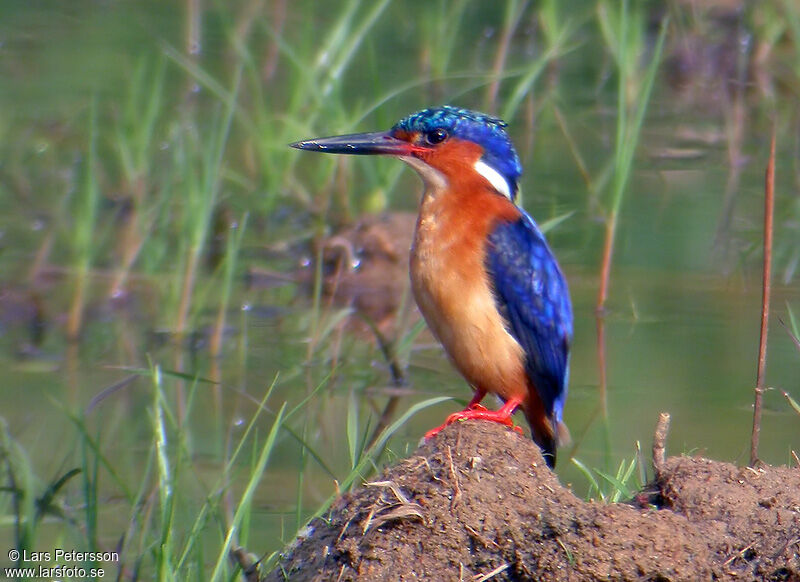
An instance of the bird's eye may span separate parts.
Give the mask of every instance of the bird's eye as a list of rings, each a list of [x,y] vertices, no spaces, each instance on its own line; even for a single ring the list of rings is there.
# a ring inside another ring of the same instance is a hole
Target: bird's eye
[[[448,134],[446,130],[442,128],[437,128],[430,131],[425,134],[425,139],[429,144],[434,145],[441,143],[448,138]]]

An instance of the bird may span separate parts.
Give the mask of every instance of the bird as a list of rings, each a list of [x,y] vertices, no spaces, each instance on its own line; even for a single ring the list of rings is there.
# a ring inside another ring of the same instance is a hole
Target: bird
[[[415,301],[427,324],[452,363],[473,389],[473,396],[464,410],[449,415],[443,425],[425,433],[428,439],[453,422],[471,419],[491,420],[516,429],[510,416],[521,408],[549,468],[555,468],[557,445],[569,436],[562,416],[568,391],[569,355],[573,331],[573,316],[567,281],[537,222],[517,203],[522,165],[502,120],[486,114],[449,105],[427,108],[402,118],[388,131],[342,135],[298,141],[290,146],[298,149],[333,154],[396,156],[417,171],[424,184],[410,255],[410,275]],[[488,393],[498,396],[502,403],[498,410],[489,410],[480,404]]]

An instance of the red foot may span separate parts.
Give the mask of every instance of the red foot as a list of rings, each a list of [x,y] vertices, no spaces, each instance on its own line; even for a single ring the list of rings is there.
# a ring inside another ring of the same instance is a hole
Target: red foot
[[[480,420],[485,420],[499,423],[509,427],[520,434],[523,433],[522,428],[513,424],[511,416],[521,402],[513,399],[508,401],[498,411],[491,411],[479,404],[470,403],[465,410],[449,415],[442,425],[426,432],[425,437],[426,440],[431,438],[437,434],[447,426],[455,422],[473,419]]]

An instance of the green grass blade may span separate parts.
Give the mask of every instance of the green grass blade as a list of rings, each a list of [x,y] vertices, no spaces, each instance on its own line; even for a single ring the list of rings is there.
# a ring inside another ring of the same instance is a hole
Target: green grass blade
[[[790,328],[788,328],[784,325],[785,328],[789,334],[796,348],[800,351],[800,333],[798,330],[798,323],[791,307],[787,301],[787,311],[789,318]],[[782,325],[784,323],[781,321]]]
[[[628,105],[626,94],[629,71],[619,70],[620,84],[618,88],[619,97],[617,116],[618,121],[615,160],[614,189],[611,209],[612,213],[618,213],[630,176],[635,152],[636,152],[645,116],[649,103],[657,72],[659,68],[668,26],[668,19],[663,19],[655,49],[644,78],[638,97],[632,125],[628,126]],[[628,11],[623,8],[623,15]],[[625,22],[627,17],[622,17]]]
[[[545,234],[570,218],[575,214],[575,211],[570,211],[560,215],[544,221],[539,224],[539,228],[542,233]]]
[[[224,567],[227,562],[232,543],[238,536],[240,525],[251,510],[252,498],[265,470],[276,440],[279,429],[282,425],[286,404],[284,403],[280,409],[259,455],[256,465],[253,470],[237,507],[233,520],[228,529],[226,537],[221,549],[210,579],[212,581],[221,580]]]
[[[506,104],[501,113],[501,118],[508,120],[512,119],[523,100],[530,92],[531,88],[545,70],[547,65],[560,56],[564,54],[567,41],[572,34],[571,27],[565,27],[557,38],[557,42],[550,46],[544,54],[530,64],[516,85],[510,97],[506,100]]]
[[[356,480],[362,477],[365,470],[368,466],[376,461],[376,457],[382,450],[387,441],[418,412],[430,407],[453,399],[450,397],[434,397],[415,404],[411,407],[400,417],[383,431],[364,455],[354,469],[340,482],[339,489],[344,490],[348,489]],[[311,519],[319,516],[324,513],[337,496],[335,494],[330,496],[326,502],[312,515]]]
[[[570,460],[581,472],[590,484],[589,490],[587,493],[587,498],[591,498],[592,492],[595,491],[600,495],[602,501],[605,502],[606,498],[597,481],[594,476],[593,472],[583,463],[573,456]]]
[[[171,475],[170,463],[167,448],[167,432],[163,407],[164,405],[160,369],[156,366],[152,373],[154,387],[153,408],[153,423],[157,464],[158,489],[161,513],[161,537],[157,554],[157,570],[161,579],[168,578],[172,568],[169,552],[170,547],[171,517],[173,485]]]
[[[795,412],[800,416],[800,403],[796,400],[787,392],[782,390],[781,392]]]
[[[88,433],[83,419],[73,414],[68,411],[64,410],[67,417],[79,432],[79,437],[90,447],[92,452],[106,470],[113,480],[115,484],[122,492],[124,496],[129,502],[133,501],[134,497],[125,478],[116,470],[112,462],[103,453],[99,445]]]
[[[351,390],[348,400],[347,427],[347,433],[348,449],[350,457],[351,468],[355,467],[358,460],[357,456],[358,438],[358,408],[356,399],[354,394]]]
[[[322,89],[321,96],[323,100],[328,97],[333,90],[338,85],[343,73],[351,62],[359,47],[363,42],[368,33],[388,5],[391,0],[382,0],[379,2],[370,2],[372,8],[366,14],[363,20],[355,30],[348,36],[346,41],[341,45],[338,59],[330,69],[326,82]]]
[[[622,459],[615,475],[611,475],[595,468],[595,472],[614,487],[611,492],[605,496],[608,502],[614,503],[618,502],[622,499],[630,499],[633,494],[628,484],[636,468],[637,463],[634,457],[626,467],[626,462]]]

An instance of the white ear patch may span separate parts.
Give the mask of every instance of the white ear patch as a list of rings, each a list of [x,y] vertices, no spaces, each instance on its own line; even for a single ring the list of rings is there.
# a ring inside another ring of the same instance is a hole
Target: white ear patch
[[[511,189],[506,179],[495,169],[480,159],[474,163],[474,169],[488,181],[495,190],[510,200],[512,199]]]

